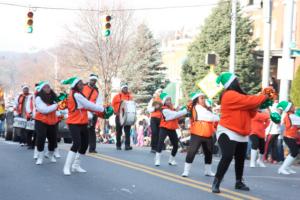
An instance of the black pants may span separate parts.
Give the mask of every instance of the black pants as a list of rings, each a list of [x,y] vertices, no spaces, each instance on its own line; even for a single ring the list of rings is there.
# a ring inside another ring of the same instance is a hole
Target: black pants
[[[159,135],[159,131],[160,119],[158,118],[152,117],[150,121],[151,133],[152,131],[151,140],[151,149],[156,151],[157,150]]]
[[[79,152],[81,154],[85,154],[88,147],[89,141],[89,134],[87,126],[87,124],[85,125],[69,124],[69,129],[72,137],[73,145],[72,143],[71,151],[75,152],[75,153]]]
[[[271,152],[272,161],[273,160],[278,161],[277,157],[278,153],[277,148],[278,136],[279,136],[278,134],[274,135],[269,134],[267,137],[267,140],[265,146],[265,150],[264,159],[267,159],[268,158],[268,154]]]
[[[254,150],[255,150],[259,149],[260,153],[260,154],[264,154],[265,144],[265,140],[263,138],[259,138],[257,135],[252,134],[250,137],[250,139],[252,143],[251,149],[252,148]]]
[[[21,144],[23,144],[21,143],[26,144],[27,138],[27,130],[24,128],[19,128],[20,130],[20,139],[19,143]]]
[[[235,160],[235,168],[236,180],[242,180],[244,167],[244,163],[246,155],[247,147],[247,142],[239,142],[230,140],[228,136],[224,133],[219,137],[218,142],[221,150],[222,156],[222,157],[218,165],[217,172],[215,177],[219,179],[220,180],[222,180],[234,156]]]
[[[93,115],[93,117],[88,127],[89,137],[89,152],[92,152],[96,150],[96,133],[95,129],[98,117],[96,116],[98,115]]]
[[[178,144],[179,140],[177,135],[176,130],[171,130],[164,128],[160,128],[159,131],[159,138],[157,150],[158,153],[161,153],[162,150],[164,145],[164,142],[167,136],[168,136],[170,140],[173,147],[171,154],[172,156],[176,156],[176,154],[178,150]]]
[[[27,146],[33,148],[34,148],[36,139],[36,132],[33,130],[26,130],[27,132]]]
[[[213,142],[212,137],[210,138],[205,138],[197,135],[191,134],[190,143],[187,154],[186,158],[186,162],[188,163],[192,163],[200,147],[202,146],[203,152],[205,156],[204,158],[205,160],[205,164],[211,164],[212,162],[212,156]]]
[[[50,151],[54,151],[55,147],[56,145],[57,147],[57,130],[56,126],[58,125],[49,125],[42,122],[36,120],[35,123],[36,136],[37,144],[37,148],[39,152],[44,151],[44,147],[46,138],[48,139],[48,150]]]
[[[299,148],[298,145],[296,141],[296,139],[285,137],[284,136],[284,141],[287,146],[288,146],[289,150],[291,156],[295,158],[295,156],[296,158],[299,152]]]
[[[116,116],[115,120],[116,126],[116,138],[117,142],[116,145],[117,147],[121,147],[121,137],[123,132],[122,131],[124,127],[125,137],[125,147],[129,147],[130,145],[130,132],[131,126],[121,126],[119,118],[119,116]]]

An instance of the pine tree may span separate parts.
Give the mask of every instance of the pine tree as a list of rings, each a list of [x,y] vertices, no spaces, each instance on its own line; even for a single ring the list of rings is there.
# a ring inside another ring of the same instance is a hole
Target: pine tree
[[[162,64],[162,57],[159,51],[159,44],[154,38],[152,33],[149,29],[145,24],[138,25],[137,34],[130,51],[128,59],[128,63],[130,63],[126,69],[122,72],[122,76],[128,83],[132,92],[133,92],[136,101],[141,108],[145,108],[156,90],[164,85],[164,77],[165,79],[164,71],[166,68]]]
[[[296,75],[293,81],[292,80],[291,96],[292,101],[295,105],[296,107],[300,107],[300,65],[297,70]]]
[[[215,52],[218,56],[218,65],[215,70],[216,74],[224,71],[228,71],[229,67],[230,43],[231,17],[231,3],[227,1],[221,0],[216,8],[212,12],[210,16],[206,19],[200,33],[188,48],[188,55],[186,63],[182,67],[182,76],[184,92],[188,93],[196,89],[196,82],[200,80],[208,73],[210,68],[205,63],[205,57],[208,53]],[[239,6],[238,5],[237,24],[236,53],[236,60],[235,73],[239,78],[242,88],[248,93],[255,93],[259,91],[260,77],[260,69],[255,60],[253,53],[253,51],[257,44],[252,38],[252,25],[248,17],[242,17]]]

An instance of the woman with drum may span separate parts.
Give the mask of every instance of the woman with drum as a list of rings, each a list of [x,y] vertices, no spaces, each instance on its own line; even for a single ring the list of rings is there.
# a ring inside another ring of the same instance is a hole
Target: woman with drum
[[[81,168],[80,163],[80,156],[85,154],[89,144],[89,139],[88,124],[89,123],[88,116],[88,111],[97,112],[103,112],[105,108],[101,105],[97,105],[89,101],[82,93],[84,85],[81,79],[76,77],[72,77],[72,78],[62,81],[62,84],[70,84],[71,86],[70,95],[69,93],[67,101],[68,111],[68,117],[66,123],[68,124],[72,137],[73,143],[71,148],[67,156],[64,167],[63,171],[64,175],[71,175],[71,171],[73,172],[86,173],[87,171]]]
[[[41,165],[43,163],[44,153],[44,148],[46,137],[48,141],[49,158],[51,162],[56,162],[54,155],[54,150],[57,144],[57,128],[56,128],[58,120],[56,114],[56,110],[58,106],[56,102],[57,97],[55,93],[51,88],[48,82],[41,82],[38,87],[38,93],[36,94],[35,101],[36,114],[35,115],[35,128],[37,136],[36,137],[37,143],[38,157],[36,163],[37,165]]]
[[[194,92],[190,94],[190,99],[192,103],[190,110],[191,114],[190,121],[191,121],[190,130],[191,136],[190,143],[186,157],[186,161],[184,167],[184,171],[182,175],[184,177],[188,177],[191,166],[196,154],[201,146],[203,150],[204,154],[205,168],[204,174],[207,176],[215,176],[211,169],[212,158],[213,148],[213,134],[215,133],[215,129],[216,125],[219,120],[219,116],[212,113],[209,107],[210,107],[209,103],[206,98],[204,94],[200,92]]]
[[[169,159],[169,165],[177,165],[176,160],[175,162],[175,157],[177,153],[179,140],[176,131],[179,127],[178,123],[178,119],[183,116],[187,114],[187,109],[185,108],[182,110],[178,111],[174,109],[172,104],[171,97],[166,93],[161,93],[160,97],[162,101],[163,106],[162,107],[162,116],[160,124],[159,137],[158,146],[155,158],[155,166],[160,166],[161,151],[162,151],[164,144],[165,138],[168,136],[170,140],[173,147],[170,158]]]

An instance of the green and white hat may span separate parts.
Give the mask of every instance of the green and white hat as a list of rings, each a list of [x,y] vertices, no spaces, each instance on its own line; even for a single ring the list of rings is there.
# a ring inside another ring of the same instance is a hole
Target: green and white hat
[[[162,92],[160,95],[160,99],[161,99],[163,104],[165,104],[165,100],[166,101],[168,97],[171,97],[166,93]]]
[[[35,90],[36,89],[39,93],[45,85],[49,85],[50,86],[49,82],[47,81],[43,81],[39,82],[40,83],[36,86]]]
[[[128,84],[126,83],[121,83],[120,87],[122,91],[123,88],[128,88]]]
[[[90,80],[96,80],[96,82],[99,78],[98,75],[94,74],[90,74],[89,79]]]
[[[191,101],[192,100],[193,101],[194,100],[200,96],[205,96],[205,94],[200,91],[198,91],[190,93],[189,97]]]
[[[61,84],[67,85],[71,85],[71,88],[74,88],[79,81],[81,81],[81,79],[77,77],[71,77],[71,78],[64,80],[61,81]]]
[[[277,108],[282,110],[286,112],[288,112],[292,106],[292,103],[287,101],[281,101],[277,106]]]
[[[237,77],[233,74],[229,72],[224,72],[222,73],[218,76],[218,77],[216,81],[217,84],[222,84],[226,90]]]

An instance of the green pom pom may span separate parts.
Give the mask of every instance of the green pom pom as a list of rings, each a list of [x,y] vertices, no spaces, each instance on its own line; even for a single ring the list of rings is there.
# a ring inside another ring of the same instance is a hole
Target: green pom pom
[[[64,100],[67,99],[68,95],[65,93],[60,93],[58,97],[57,95],[56,102],[59,102]]]
[[[279,124],[281,121],[281,115],[278,113],[274,112],[270,114],[270,118],[274,123]]]
[[[266,109],[273,105],[273,100],[269,99],[267,99],[262,105],[261,103],[260,109]]]
[[[108,119],[109,118],[113,115],[114,111],[112,107],[113,106],[108,106],[110,107],[105,108],[104,115],[104,119]]]
[[[296,116],[300,117],[300,108],[296,110],[295,113]]]

